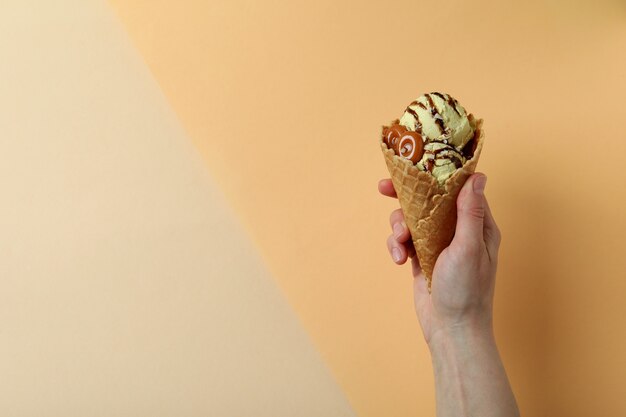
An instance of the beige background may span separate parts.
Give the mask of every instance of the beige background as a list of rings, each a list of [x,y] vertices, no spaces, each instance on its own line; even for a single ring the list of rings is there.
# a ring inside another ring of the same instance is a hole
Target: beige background
[[[224,200],[150,75],[106,3],[98,1],[15,1],[0,4],[0,191],[0,416],[355,416],[347,402]]]
[[[504,234],[496,306],[497,336],[524,416],[616,416],[626,414],[625,306],[626,262],[622,237],[626,234],[624,174],[626,69],[626,7],[623,1],[367,1],[199,1],[159,2],[135,0],[110,0],[112,4],[215,177],[343,389],[360,416],[434,415],[431,367],[413,312],[408,268],[396,268],[386,255],[387,215],[397,204],[376,195],[376,181],[387,174],[376,143],[380,124],[400,115],[406,104],[425,91],[446,90],[484,120],[488,140],[479,168],[489,176],[488,195]]]

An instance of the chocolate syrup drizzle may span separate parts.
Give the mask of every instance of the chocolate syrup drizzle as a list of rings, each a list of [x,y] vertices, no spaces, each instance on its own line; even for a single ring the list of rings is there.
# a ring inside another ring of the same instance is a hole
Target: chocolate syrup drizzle
[[[439,155],[443,152],[448,152],[445,158],[450,160],[454,164],[457,169],[463,166],[462,160],[456,154],[461,152],[458,151],[452,146],[443,141],[430,141],[430,143],[442,143],[449,146],[434,150],[425,150],[423,155],[431,155],[432,157],[427,159],[424,166],[426,170],[432,172],[435,165],[435,161],[437,160]]]
[[[410,113],[416,120],[416,122],[415,131],[421,134],[422,132],[422,125],[419,119],[419,117],[417,113],[412,109],[409,107],[414,104],[416,102],[412,103],[407,107],[406,112]]]
[[[448,103],[459,116],[461,116],[461,115],[457,107],[458,101],[452,97],[451,96],[442,94],[437,92],[434,92],[430,94],[432,94],[437,96]]]
[[[439,112],[438,111],[430,94],[425,95],[431,108],[431,114],[435,120],[435,124],[439,127],[439,129],[442,134],[446,132],[446,130],[443,123],[443,118]]]

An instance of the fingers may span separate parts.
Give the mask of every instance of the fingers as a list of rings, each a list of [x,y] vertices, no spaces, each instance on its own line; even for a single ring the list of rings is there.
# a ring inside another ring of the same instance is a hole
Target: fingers
[[[401,209],[397,209],[392,212],[390,216],[390,224],[393,233],[388,237],[387,242],[388,249],[395,263],[400,265],[405,263],[408,258],[413,258],[416,262],[415,254],[415,250],[411,240],[410,232],[405,222],[403,213]],[[397,195],[393,186],[391,179],[381,179],[378,184],[378,189],[380,193],[388,197],[397,198]],[[417,262],[418,268],[419,263]]]
[[[404,217],[403,213],[401,209],[396,209],[391,213],[390,218],[390,224],[392,228],[393,235],[396,240],[401,243],[406,242],[410,237],[410,233],[406,224],[404,221]]]
[[[501,240],[501,234],[499,229],[494,219],[492,214],[488,203],[486,199],[485,200],[484,234],[484,239],[485,243],[490,259],[497,260],[497,255]]]
[[[396,264],[400,265],[405,263],[408,258],[408,254],[407,247],[403,244],[399,242],[395,239],[393,235],[390,235],[387,240],[387,246],[393,260]]]
[[[483,237],[484,221],[486,209],[484,190],[486,182],[486,176],[482,174],[473,174],[465,183],[457,199],[457,222],[455,236],[455,240],[458,240],[459,244],[470,249],[478,249],[483,243]]]
[[[412,243],[410,232],[404,220],[404,216],[401,209],[395,209],[390,216],[390,224],[393,233],[387,238],[387,245],[392,258],[396,264],[404,264],[408,258],[414,257],[415,253],[415,250]]]
[[[386,178],[388,179],[383,179],[379,181],[378,185],[378,189],[381,194],[389,197],[396,198],[397,198],[397,195],[392,183],[391,179]]]

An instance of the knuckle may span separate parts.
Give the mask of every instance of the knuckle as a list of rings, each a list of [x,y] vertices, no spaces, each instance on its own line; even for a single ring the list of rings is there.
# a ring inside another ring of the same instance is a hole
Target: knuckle
[[[481,219],[484,218],[485,212],[485,210],[483,206],[477,205],[466,205],[461,208],[462,213],[463,213],[468,216]]]
[[[473,241],[467,242],[463,245],[461,250],[456,254],[462,259],[464,263],[470,263],[476,261],[480,259],[483,253],[483,246],[480,242],[472,240]]]

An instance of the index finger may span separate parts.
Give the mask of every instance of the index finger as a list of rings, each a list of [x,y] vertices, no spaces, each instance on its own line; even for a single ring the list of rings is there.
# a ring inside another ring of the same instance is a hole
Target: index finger
[[[396,198],[397,198],[397,194],[393,186],[391,179],[387,178],[388,179],[383,179],[379,181],[378,185],[378,189],[381,194],[389,197]]]

